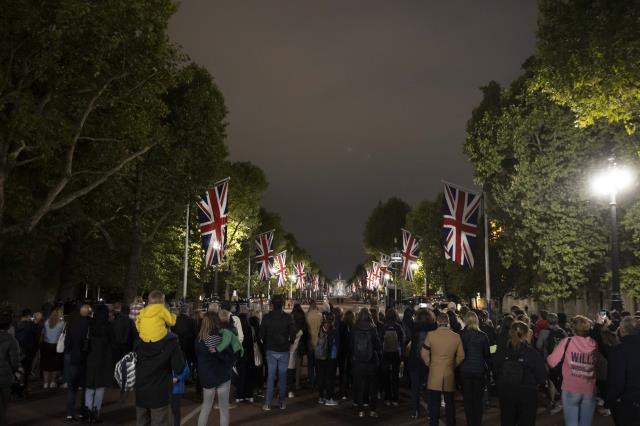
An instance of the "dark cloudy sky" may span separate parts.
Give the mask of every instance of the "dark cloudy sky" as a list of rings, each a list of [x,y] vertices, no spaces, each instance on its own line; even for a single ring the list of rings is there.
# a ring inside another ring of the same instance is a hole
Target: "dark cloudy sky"
[[[468,186],[472,184],[472,169],[462,152],[466,122],[480,99],[479,87],[494,79],[506,85],[520,73],[520,66],[534,51],[536,13],[535,0],[357,1],[342,0],[328,1],[244,1],[183,0],[170,26],[171,36],[193,59],[211,72],[226,98],[229,115],[228,141],[232,160],[250,160],[265,170],[270,185],[262,204],[281,215],[285,224],[329,276],[350,276],[356,264],[363,259],[362,234],[365,221],[377,202],[396,195],[413,205],[423,199],[436,197],[442,178]]]

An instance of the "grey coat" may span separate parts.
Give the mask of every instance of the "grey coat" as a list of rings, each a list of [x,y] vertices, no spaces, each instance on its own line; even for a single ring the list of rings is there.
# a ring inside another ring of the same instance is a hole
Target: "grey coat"
[[[0,331],[0,387],[7,388],[5,387],[10,387],[13,382],[14,374],[18,369],[20,365],[20,354],[18,342],[13,336],[6,331]]]

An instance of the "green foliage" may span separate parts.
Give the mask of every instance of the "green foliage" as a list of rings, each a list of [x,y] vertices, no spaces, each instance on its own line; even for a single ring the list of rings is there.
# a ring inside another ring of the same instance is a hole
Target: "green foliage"
[[[570,107],[576,117],[577,124],[582,127],[594,124],[599,119],[624,124],[629,132],[634,132],[638,124],[640,105],[640,40],[640,3],[635,1],[581,0],[558,1],[554,0],[539,1],[538,39],[537,43],[535,87],[549,94],[554,101]]]
[[[380,253],[390,253],[396,249],[399,249],[401,230],[405,225],[405,219],[407,214],[410,210],[410,206],[406,203],[398,198],[392,197],[384,203],[380,202],[374,209],[367,220],[363,236],[365,249],[368,254],[374,258],[379,258]]]

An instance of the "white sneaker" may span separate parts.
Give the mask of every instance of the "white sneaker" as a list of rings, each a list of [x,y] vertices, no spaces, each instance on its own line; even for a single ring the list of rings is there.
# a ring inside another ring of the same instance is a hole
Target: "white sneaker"
[[[553,415],[560,413],[562,410],[563,409],[562,404],[556,404],[555,407],[554,407],[550,410],[550,414]]]
[[[289,393],[288,391],[288,398],[294,398],[294,393],[290,391]]]
[[[67,389],[68,388],[68,384],[66,383],[62,383],[60,387],[63,389]]]
[[[49,383],[45,383],[47,382],[43,383],[43,389],[48,389],[49,387]]]
[[[51,389],[55,389],[57,387],[57,383],[55,382],[53,382],[49,384],[49,386]]]
[[[252,397],[247,399],[249,400],[248,401],[251,403],[252,403],[254,402],[254,398]]]
[[[326,399],[325,405],[328,406],[337,406],[338,404],[335,400],[331,399],[327,400]]]

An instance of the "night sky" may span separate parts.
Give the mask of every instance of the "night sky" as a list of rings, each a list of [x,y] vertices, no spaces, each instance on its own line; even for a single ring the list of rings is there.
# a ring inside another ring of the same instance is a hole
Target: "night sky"
[[[443,179],[471,187],[473,170],[462,152],[466,122],[481,96],[478,88],[492,79],[506,85],[520,73],[520,66],[534,51],[536,15],[535,0],[477,1],[235,1],[183,0],[170,25],[171,38],[195,61],[210,71],[224,94],[229,112],[228,142],[232,160],[249,160],[264,169],[270,185],[262,204],[281,215],[285,226],[329,276],[350,276],[356,264],[364,259],[362,235],[366,218],[379,201],[397,195],[411,204],[437,196]]]

